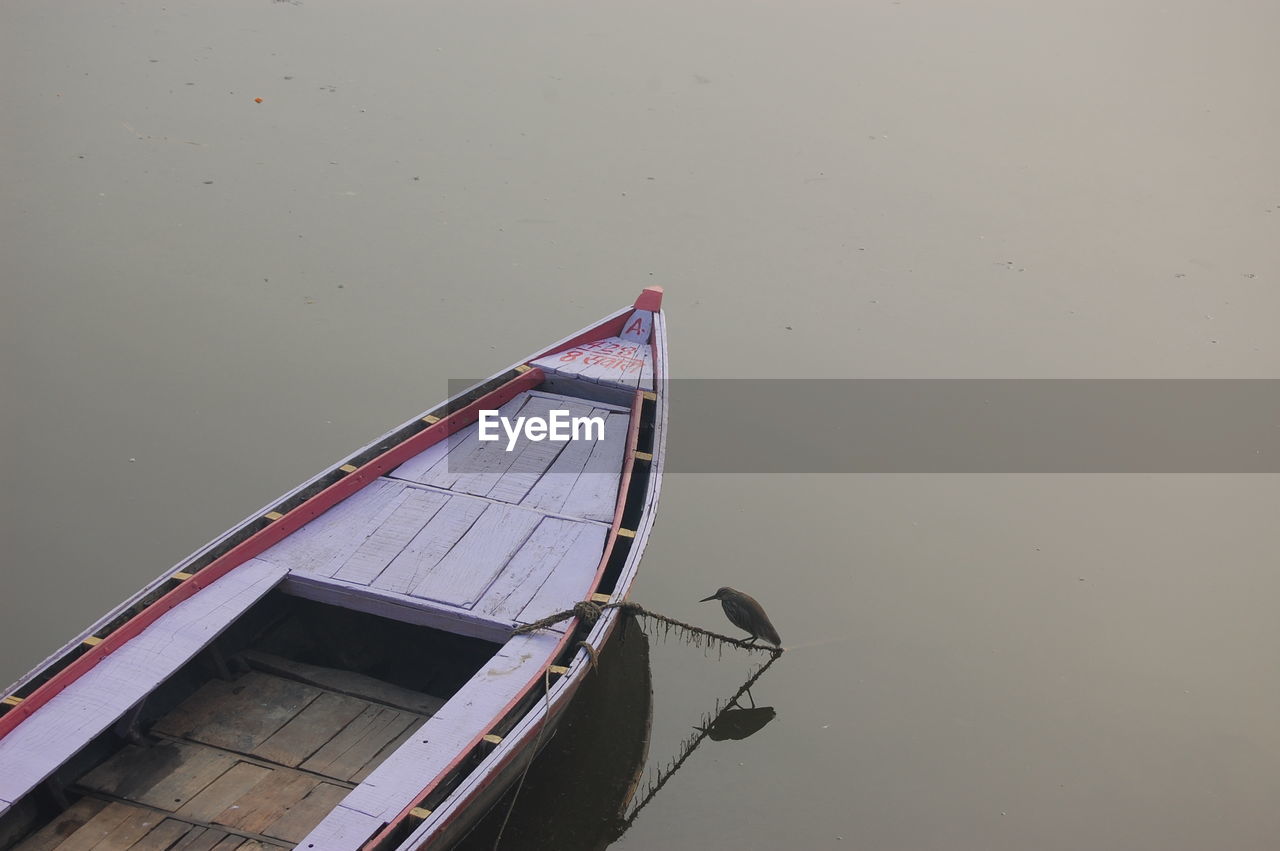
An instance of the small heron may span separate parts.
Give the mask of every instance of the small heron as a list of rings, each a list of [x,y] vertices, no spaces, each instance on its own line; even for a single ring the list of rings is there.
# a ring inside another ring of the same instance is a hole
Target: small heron
[[[726,616],[734,625],[750,633],[750,642],[761,638],[781,648],[781,641],[777,631],[771,623],[762,606],[752,596],[728,587],[720,587],[716,593],[700,601],[719,600]]]

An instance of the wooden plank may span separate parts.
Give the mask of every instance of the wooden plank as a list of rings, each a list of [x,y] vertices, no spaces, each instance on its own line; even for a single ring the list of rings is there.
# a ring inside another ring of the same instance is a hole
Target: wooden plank
[[[455,481],[448,487],[455,492],[476,495],[485,495],[518,456],[517,449],[507,450],[509,438],[502,426],[489,430],[491,434],[496,432],[498,439],[491,441],[480,441],[477,428],[477,449],[465,457],[451,455],[448,460],[450,472],[456,475]],[[527,393],[522,395],[521,404],[509,413],[500,412],[500,416],[507,417],[514,428],[520,418],[535,417],[546,418],[552,403],[547,399],[530,397]],[[526,442],[521,434],[516,445]]]
[[[522,438],[518,446],[509,453],[516,456],[503,473],[491,482],[489,489],[482,494],[492,499],[510,503],[519,503],[545,473],[558,457],[573,441],[561,442],[546,440],[536,442]],[[545,401],[548,416],[551,409],[568,411],[569,417],[587,417],[596,415],[596,409],[589,403],[562,401],[555,401],[540,395],[534,401]]]
[[[256,672],[248,672],[234,681],[213,680],[206,683],[175,710],[157,722],[153,728],[156,732],[203,743],[248,755],[284,726],[321,694],[321,690],[304,684]]]
[[[177,811],[176,817],[211,823],[264,780],[278,773],[286,773],[283,769],[275,770],[245,762],[239,762],[228,771],[199,793]]]
[[[434,491],[406,488],[393,511],[363,540],[342,566],[330,575],[347,582],[368,585],[390,564],[448,501],[448,496]],[[362,531],[353,530],[352,538],[359,538]]]
[[[276,585],[286,571],[263,561],[251,560],[215,581],[199,594],[180,603],[65,689],[0,741],[0,800],[17,801],[94,737],[106,729],[137,702],[209,644],[217,635]]]
[[[228,832],[212,828],[194,827],[173,847],[172,851],[212,851],[229,837]]]
[[[339,733],[301,764],[301,768],[341,780],[350,780],[381,752],[383,748],[407,730],[412,725],[421,723],[426,717],[381,706],[371,705]]]
[[[585,368],[579,372],[579,378],[597,383],[621,387],[630,390],[635,389],[643,368],[644,359],[648,356],[648,347],[617,338],[607,341],[603,341],[590,353],[584,357]]]
[[[324,692],[270,737],[253,749],[252,754],[266,760],[295,768],[321,748],[371,705],[366,702],[353,697]]]
[[[630,407],[612,404],[591,399],[537,389],[528,391],[529,397],[543,398],[562,403],[557,407],[564,407],[576,404],[605,409],[607,411],[630,413]]]
[[[236,799],[210,820],[214,823],[245,832],[270,835],[272,827],[282,816],[305,799],[322,781],[312,776],[296,772],[277,770],[264,777],[256,784]]]
[[[371,586],[356,586],[336,580],[292,575],[282,585],[282,590],[286,593],[328,604],[373,614],[407,623],[421,625],[497,643],[505,642],[516,625],[511,622],[499,621],[467,609],[429,600],[410,597],[406,595],[386,592]]]
[[[618,337],[612,337],[595,341],[534,361],[535,365],[546,371],[563,376],[570,376],[595,383],[632,390],[636,388],[644,370],[645,362],[650,363],[649,376],[650,387],[652,382],[652,354],[649,346],[639,342]]]
[[[505,568],[477,604],[475,610],[507,620],[515,620],[547,579],[562,561],[569,550],[588,527],[600,530],[599,537],[602,542],[605,534],[603,527],[593,527],[589,524],[559,519],[548,518],[543,520],[521,549],[512,557]],[[598,552],[595,558],[598,563]]]
[[[171,812],[176,810],[233,766],[237,760],[228,754],[198,745],[163,740],[151,746],[129,745],[77,781],[79,786],[116,797],[137,802]]]
[[[429,573],[467,532],[487,508],[486,502],[453,496],[435,515],[375,581],[371,587],[403,595],[421,583]]]
[[[297,843],[298,848],[320,851],[345,851],[361,848],[376,833],[381,829],[384,823],[381,819],[346,807],[340,804],[323,819],[318,825]]]
[[[143,838],[131,847],[129,851],[168,851],[192,830],[192,825],[183,821],[172,819],[165,819]]]
[[[129,816],[95,845],[91,846],[96,851],[116,851],[116,849],[130,849],[166,820],[163,814],[150,809],[113,803],[108,808],[119,806],[128,808]]]
[[[580,441],[570,442],[547,471],[531,489],[521,503],[525,507],[552,513],[563,513],[567,498],[577,483],[597,446],[598,441]],[[596,405],[589,416],[603,416],[606,420],[606,440],[615,439],[609,428],[617,429],[620,422],[624,435],[629,425],[629,413],[621,414]],[[620,420],[614,420],[614,417],[624,417]]]
[[[576,376],[587,366],[582,359],[591,351],[595,341],[591,341],[532,361],[533,364],[541,368],[546,372],[566,376]]]
[[[211,851],[237,851],[249,842],[253,840],[246,840],[242,837],[232,834],[226,837],[211,849]],[[253,843],[260,846],[260,843]]]
[[[512,504],[519,504],[559,455],[571,442],[556,442],[545,440],[539,442],[523,441],[523,446],[513,450],[514,459],[508,468],[491,482],[491,486],[484,496],[499,501]]]
[[[264,551],[258,558],[294,571],[326,576],[331,576],[352,556],[367,536],[382,525],[406,497],[403,483],[384,479],[376,479],[358,493],[322,513],[293,534]]]
[[[402,732],[389,742],[368,762],[349,779],[353,782],[362,784],[375,769],[392,754],[400,748],[408,739],[421,731],[422,724],[412,723]]]
[[[515,636],[454,695],[453,699],[371,773],[343,802],[343,806],[386,820],[391,819],[416,800],[417,796],[467,748],[494,727],[507,707],[541,679],[543,672],[556,653],[561,636],[556,633],[533,633]]]
[[[115,851],[119,849],[127,849],[144,836],[163,819],[163,815],[150,810],[123,803],[115,802],[107,804],[78,829],[63,838],[58,844],[45,846],[65,851]],[[18,848],[40,847],[23,844]]]
[[[383,704],[423,716],[433,714],[445,702],[441,698],[398,686],[373,677],[349,671],[306,664],[252,649],[241,654],[255,669],[365,700]]]
[[[424,475],[413,480],[443,488],[451,488],[463,473],[476,468],[478,457],[491,447],[503,445],[503,441],[484,442],[478,439],[478,422],[461,430],[449,439],[450,449]],[[513,418],[529,399],[528,394],[523,392],[497,408],[499,417]]]
[[[462,429],[452,436],[432,445],[409,459],[387,474],[388,478],[410,481],[421,483],[423,479],[436,464],[447,455],[451,448],[457,445],[463,440],[463,436],[467,429]]]
[[[258,851],[258,849],[271,848],[280,847],[273,845],[267,845],[257,840],[251,839],[245,841],[236,848],[236,851]]]
[[[323,782],[315,786],[303,799],[288,807],[282,815],[261,831],[269,836],[282,839],[291,843],[297,843],[304,837],[345,798],[349,790],[343,787]]]
[[[593,442],[590,456],[566,498],[562,510],[566,515],[604,521],[612,521],[618,501],[618,491],[629,426],[629,417],[619,414],[610,414],[606,422],[604,440]]]
[[[107,806],[106,802],[94,798],[84,797],[65,810],[52,821],[34,834],[15,846],[15,851],[49,851],[56,848],[64,841],[87,824]]]
[[[580,524],[582,531],[543,582],[539,584],[527,603],[513,619],[523,623],[530,623],[555,613],[571,608],[591,591],[603,553],[608,532],[605,528],[588,524]],[[571,622],[566,621],[561,624],[562,629]]]
[[[485,510],[462,538],[410,591],[413,596],[431,599],[457,606],[469,606],[475,603],[517,550],[523,545],[541,518],[538,514],[512,506],[488,503]]]

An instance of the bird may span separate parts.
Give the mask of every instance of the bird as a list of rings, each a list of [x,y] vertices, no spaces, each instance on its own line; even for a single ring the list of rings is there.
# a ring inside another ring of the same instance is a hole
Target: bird
[[[711,596],[704,598],[699,602],[719,600],[726,616],[732,624],[750,633],[750,642],[761,638],[781,648],[780,636],[770,621],[762,606],[754,598],[747,594],[729,587],[721,587]]]

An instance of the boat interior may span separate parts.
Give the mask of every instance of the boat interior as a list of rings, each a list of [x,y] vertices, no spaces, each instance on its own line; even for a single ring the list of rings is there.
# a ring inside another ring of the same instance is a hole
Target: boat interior
[[[497,644],[327,605],[273,590],[213,643],[63,768],[28,802],[31,820],[49,819],[47,825],[15,846],[21,849],[215,849],[293,847],[343,798],[416,731],[495,654]]]
[[[547,417],[553,408],[603,421],[603,439],[583,441],[480,441],[476,422],[397,464],[175,607],[48,702],[0,742],[0,760],[19,766],[18,779],[0,777],[0,849],[146,849],[191,851],[294,847],[330,820],[377,826],[402,814],[423,777],[463,777],[531,706],[529,676],[509,674],[532,662],[536,679],[547,665],[571,659],[562,624],[522,635],[512,631],[613,587],[630,542],[622,536],[606,554],[612,531],[639,518],[647,470],[638,468],[633,486],[620,493],[628,448],[652,450],[654,405],[652,359],[648,342],[652,318],[646,314],[631,336],[597,341],[532,362],[542,381],[511,396],[499,409],[505,417]],[[407,435],[421,430],[512,377],[507,374],[400,430]],[[297,493],[238,534],[241,539],[303,505],[317,487]],[[198,558],[151,592],[152,601],[202,568]],[[363,454],[375,458],[404,437],[395,432]],[[347,475],[365,463],[359,454],[333,472]],[[437,801],[454,787],[444,782],[434,792]],[[444,709],[455,697],[467,712]]]

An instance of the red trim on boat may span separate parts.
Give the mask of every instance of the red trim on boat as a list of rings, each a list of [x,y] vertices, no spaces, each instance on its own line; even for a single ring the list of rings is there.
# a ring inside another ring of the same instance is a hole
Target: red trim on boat
[[[520,393],[539,385],[546,378],[540,368],[532,368],[471,403],[389,449],[344,478],[315,495],[219,557],[136,615],[23,699],[21,703],[0,718],[0,739],[5,736],[60,692],[173,608],[216,580],[286,537],[322,513],[413,456],[478,419],[480,408],[499,407]]]
[[[645,288],[635,302],[633,307],[637,310],[645,310],[657,312],[661,309],[662,300],[664,292],[662,286],[654,286]]]

